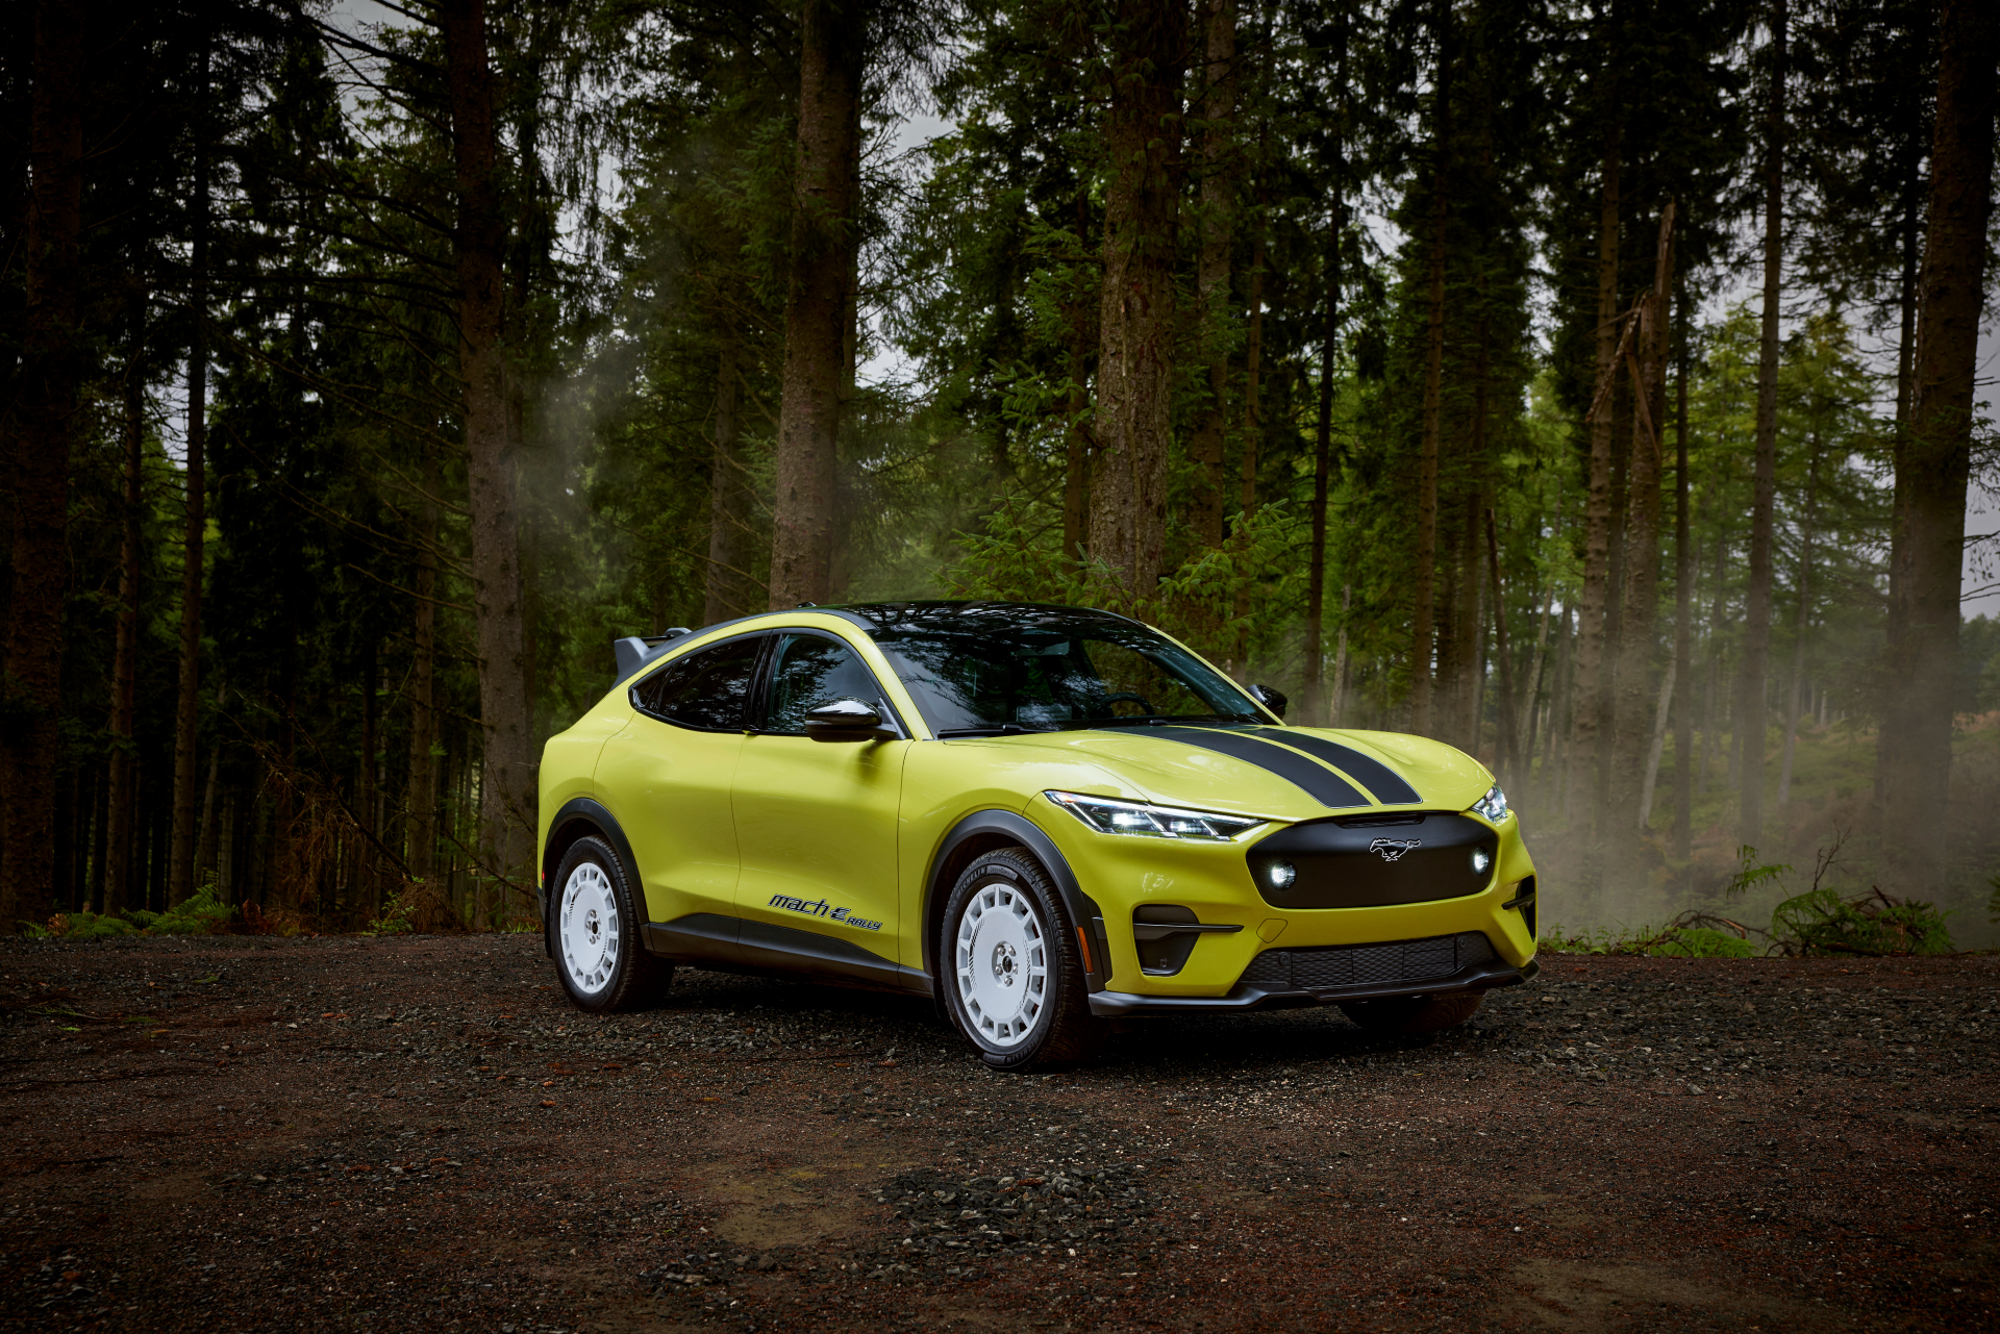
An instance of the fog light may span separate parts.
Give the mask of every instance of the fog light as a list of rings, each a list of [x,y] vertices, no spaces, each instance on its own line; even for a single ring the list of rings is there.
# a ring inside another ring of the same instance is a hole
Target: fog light
[[[1489,853],[1485,849],[1480,848],[1473,851],[1471,858],[1472,868],[1476,874],[1483,875],[1487,872],[1493,862]]]
[[[1294,865],[1286,861],[1275,862],[1269,869],[1268,877],[1273,888],[1279,890],[1287,889],[1295,881],[1297,873]]]

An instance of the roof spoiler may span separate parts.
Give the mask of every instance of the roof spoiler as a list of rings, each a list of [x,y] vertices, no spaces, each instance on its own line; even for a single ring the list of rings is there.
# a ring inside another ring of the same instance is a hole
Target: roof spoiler
[[[669,642],[691,633],[687,627],[671,627],[664,634],[656,636],[630,636],[614,640],[615,668],[613,688],[636,673]]]

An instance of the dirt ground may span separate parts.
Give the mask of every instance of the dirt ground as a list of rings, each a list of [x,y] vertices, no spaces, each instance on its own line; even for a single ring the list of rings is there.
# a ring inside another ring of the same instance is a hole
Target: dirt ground
[[[0,944],[0,1322],[30,1329],[611,1331],[750,1330],[1970,1330],[1996,1327],[2000,960],[1706,961],[1549,957],[1536,984],[1493,996],[1470,1027],[1429,1040],[1373,1040],[1330,1009],[1154,1024],[1123,1034],[1095,1067],[1047,1078],[989,1074],[921,1002],[683,969],[666,1009],[597,1020],[568,1007],[533,937],[219,938],[87,944]]]

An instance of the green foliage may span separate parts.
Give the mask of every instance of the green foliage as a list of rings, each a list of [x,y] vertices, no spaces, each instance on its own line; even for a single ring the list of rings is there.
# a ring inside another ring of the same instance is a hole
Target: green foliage
[[[1561,925],[1553,925],[1538,943],[1541,948],[1558,952],[1600,955],[1706,958],[1750,958],[1759,953],[1748,937],[1748,929],[1733,921],[1698,911],[1685,912],[1666,925],[1565,932]]]
[[[1060,516],[1018,492],[1003,500],[980,533],[960,534],[961,556],[943,569],[941,581],[952,596],[1091,606],[1133,615],[1157,624],[1211,659],[1228,657],[1247,642],[1252,649],[1265,646],[1283,611],[1298,600],[1299,572],[1290,557],[1299,526],[1282,505],[1273,503],[1257,511],[1221,548],[1199,549],[1163,578],[1152,597],[1135,597],[1108,565],[1066,560],[1059,549]]]
[[[1669,932],[1666,938],[1643,952],[1658,956],[1708,958],[1747,958],[1756,955],[1755,947],[1746,939],[1714,928],[1696,927],[1677,929]]]
[[[1736,897],[1759,885],[1776,882],[1793,869],[1788,863],[1760,864],[1756,861],[1757,848],[1746,844],[1738,848],[1738,869],[1724,889],[1724,899]]]
[[[398,896],[380,915],[369,922],[363,935],[404,935],[414,932],[413,918],[414,906],[407,896]]]
[[[1868,894],[1847,900],[1830,887],[1816,887],[1779,904],[1773,914],[1771,933],[1777,946],[1790,956],[1841,955],[1888,956],[1945,954],[1953,948],[1946,920],[1951,914],[1920,900],[1896,898],[1875,887]]]
[[[31,937],[73,940],[99,940],[139,935],[154,936],[215,934],[227,930],[237,910],[223,900],[212,882],[179,905],[163,913],[138,908],[126,914],[101,914],[85,911],[54,915],[47,924],[23,922],[22,932]]]

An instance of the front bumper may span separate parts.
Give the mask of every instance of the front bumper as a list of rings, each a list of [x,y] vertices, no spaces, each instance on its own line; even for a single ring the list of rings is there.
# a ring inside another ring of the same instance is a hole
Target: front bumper
[[[1235,1012],[1262,1008],[1285,1008],[1332,1004],[1346,1001],[1491,989],[1522,984],[1537,975],[1540,966],[1532,959],[1517,967],[1498,958],[1465,966],[1448,975],[1420,980],[1398,980],[1319,988],[1302,988],[1263,982],[1241,982],[1222,996],[1158,996],[1106,990],[1088,996],[1091,1014],[1103,1018],[1183,1014],[1207,1011]]]

